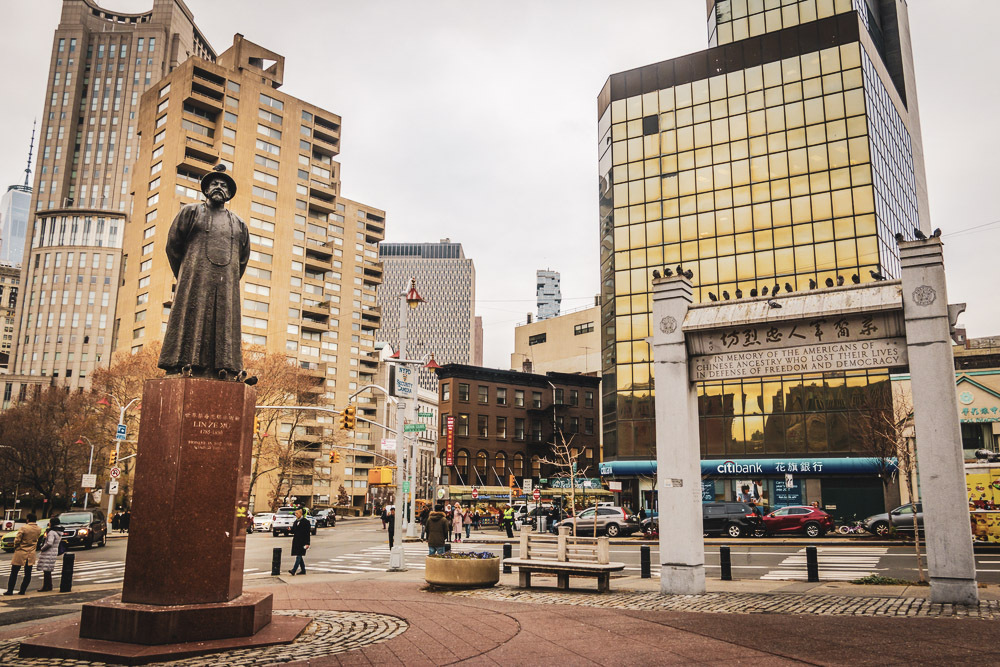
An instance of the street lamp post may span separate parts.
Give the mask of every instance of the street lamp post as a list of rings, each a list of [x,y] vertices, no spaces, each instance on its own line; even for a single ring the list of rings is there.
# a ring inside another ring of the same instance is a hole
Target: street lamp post
[[[394,503],[396,514],[394,521],[395,542],[390,552],[389,571],[405,571],[405,551],[403,545],[403,507],[404,503],[402,457],[404,444],[406,416],[416,404],[416,391],[414,388],[413,395],[397,403],[396,473]],[[406,362],[406,354],[408,330],[407,323],[408,310],[416,308],[423,300],[417,291],[414,278],[411,278],[409,289],[400,295],[398,336],[399,340],[399,362]],[[413,491],[411,487],[411,499]]]
[[[113,395],[107,393],[114,401],[120,412],[119,416],[118,425],[119,429],[125,425],[125,416],[127,409],[139,400],[139,397],[133,399],[124,406],[120,406]],[[108,502],[107,519],[110,523],[113,511],[113,506],[116,494],[111,494],[109,487]],[[119,459],[121,439],[118,438],[116,431],[115,448],[115,458],[116,466]],[[107,399],[103,398],[97,403],[108,406],[112,405]]]
[[[81,436],[74,444],[90,444],[90,456],[88,466],[88,477],[92,472],[92,467],[94,452],[94,445],[86,436]],[[83,509],[86,510],[88,505],[89,495],[90,495],[89,491],[85,491]],[[87,443],[83,443],[85,439]]]

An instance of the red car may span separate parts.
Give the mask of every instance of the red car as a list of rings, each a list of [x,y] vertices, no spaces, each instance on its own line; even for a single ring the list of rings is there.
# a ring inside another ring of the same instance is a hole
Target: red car
[[[810,538],[821,537],[825,532],[834,530],[833,518],[824,511],[814,507],[804,506],[788,506],[776,510],[763,517],[764,529],[767,534],[786,533],[796,533],[801,532]]]

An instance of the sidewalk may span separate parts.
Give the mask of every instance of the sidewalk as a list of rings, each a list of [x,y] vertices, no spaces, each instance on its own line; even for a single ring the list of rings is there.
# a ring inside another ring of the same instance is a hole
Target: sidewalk
[[[982,620],[1000,618],[1000,586],[981,588],[983,602],[975,609],[927,604],[925,587],[864,587],[847,584],[761,581],[709,582],[709,593],[699,596],[665,596],[658,594],[658,581],[627,577],[612,579],[612,592],[604,595],[586,590],[563,592],[545,588],[552,581],[537,577],[542,588],[526,591],[514,588],[515,575],[503,575],[500,587],[476,591],[430,592],[424,587],[422,569],[400,573],[375,572],[365,576],[311,574],[304,577],[278,577],[255,581],[254,589],[272,592],[277,612],[314,617],[314,624],[293,644],[196,658],[181,664],[234,666],[277,662],[296,665],[439,664],[717,664],[721,662],[768,665],[807,662],[815,664],[962,663],[988,664],[1000,660],[1000,624]],[[0,664],[80,665],[70,661],[23,661],[16,658],[16,639],[75,621],[75,615],[14,624],[0,629]],[[45,602],[54,596],[30,596],[14,603],[25,606]]]

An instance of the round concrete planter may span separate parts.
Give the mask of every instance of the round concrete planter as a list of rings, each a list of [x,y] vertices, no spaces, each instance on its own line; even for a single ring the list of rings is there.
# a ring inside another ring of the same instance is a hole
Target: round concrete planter
[[[494,586],[499,580],[500,572],[500,558],[479,559],[469,558],[444,558],[427,556],[425,560],[425,579],[430,585],[453,588],[474,588]]]

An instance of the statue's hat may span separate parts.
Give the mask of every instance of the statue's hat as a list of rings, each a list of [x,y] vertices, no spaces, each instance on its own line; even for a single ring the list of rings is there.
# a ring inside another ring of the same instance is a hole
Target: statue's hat
[[[219,164],[214,167],[213,171],[206,173],[201,180],[201,190],[207,197],[207,188],[209,183],[214,180],[219,179],[223,180],[228,184],[230,191],[230,198],[234,197],[237,190],[237,186],[235,180],[226,172],[226,168],[224,164]]]

